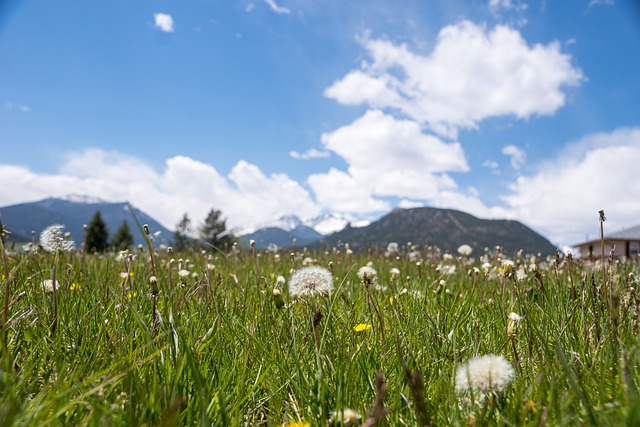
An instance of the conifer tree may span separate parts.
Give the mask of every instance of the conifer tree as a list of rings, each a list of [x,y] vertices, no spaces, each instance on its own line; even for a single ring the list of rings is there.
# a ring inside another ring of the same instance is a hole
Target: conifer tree
[[[87,229],[86,244],[87,249],[91,251],[95,250],[99,252],[105,251],[108,247],[108,239],[109,233],[106,225],[101,215],[100,211],[97,211],[92,218]]]
[[[120,226],[116,231],[112,239],[111,245],[114,249],[118,251],[125,250],[132,247],[134,239],[127,221],[123,220]]]
[[[232,236],[226,233],[226,221],[222,216],[221,210],[211,209],[205,219],[204,224],[200,227],[199,234],[204,243],[223,250],[225,245],[231,244],[233,240]]]
[[[182,218],[176,226],[173,236],[173,241],[174,249],[178,251],[182,251],[186,249],[190,246],[191,242],[191,235],[192,233],[191,220],[186,212]]]

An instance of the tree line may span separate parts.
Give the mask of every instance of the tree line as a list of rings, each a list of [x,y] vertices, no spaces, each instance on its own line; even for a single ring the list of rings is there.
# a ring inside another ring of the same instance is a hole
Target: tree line
[[[220,210],[211,209],[207,215],[202,225],[194,230],[190,216],[186,212],[176,226],[172,243],[174,250],[181,251],[191,248],[214,248],[225,250],[232,245],[235,240],[234,236],[226,230],[226,220]],[[96,211],[89,224],[86,228],[85,244],[88,251],[103,252],[107,250],[114,250],[118,251],[130,249],[135,241],[127,221],[123,221],[110,240],[109,231],[100,211]]]

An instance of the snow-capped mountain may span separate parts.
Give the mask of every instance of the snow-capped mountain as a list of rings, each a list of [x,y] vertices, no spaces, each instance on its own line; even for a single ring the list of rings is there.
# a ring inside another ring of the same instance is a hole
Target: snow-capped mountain
[[[12,232],[11,236],[14,242],[32,242],[32,236],[39,236],[41,231],[49,225],[58,223],[66,226],[66,231],[71,232],[71,238],[78,243],[83,239],[83,224],[88,224],[98,210],[110,233],[114,233],[125,220],[134,236],[134,245],[146,243],[144,236],[139,231],[127,204],[123,202],[108,202],[87,196],[71,195],[63,198],[49,198],[34,202],[23,203],[15,205],[0,207],[0,216],[3,223],[7,224]],[[140,222],[148,224],[153,233],[160,232],[160,237],[156,238],[157,243],[164,243],[171,240],[173,233],[144,212],[134,208],[136,216]]]
[[[95,204],[102,203],[108,203],[108,202],[100,198],[82,194],[74,193],[63,196],[57,199],[75,203]]]
[[[351,221],[346,217],[342,215],[334,213],[326,213],[315,217],[302,219],[295,215],[286,215],[277,219],[242,228],[235,231],[236,235],[246,235],[254,233],[261,229],[272,228],[277,228],[289,232],[297,229],[301,227],[307,227],[312,229],[324,236],[344,229]],[[363,226],[368,225],[369,221],[357,226]],[[352,222],[351,226],[356,226]]]
[[[316,217],[303,220],[303,224],[315,230],[319,233],[325,236],[344,229],[350,222],[347,218],[341,215],[333,213],[326,213]]]
[[[270,245],[283,246],[289,246],[293,244],[304,245],[314,242],[322,238],[335,232],[343,230],[351,221],[346,217],[342,215],[334,213],[326,213],[316,217],[301,219],[294,215],[289,215],[283,216],[275,220],[266,222],[254,226],[246,227],[233,232],[238,236],[242,236],[247,240],[254,240],[257,247],[264,248]],[[357,225],[360,226],[368,225],[368,221],[365,223]]]

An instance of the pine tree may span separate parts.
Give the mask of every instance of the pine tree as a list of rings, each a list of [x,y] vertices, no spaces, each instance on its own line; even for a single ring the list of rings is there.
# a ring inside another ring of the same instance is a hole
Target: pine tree
[[[221,210],[211,209],[199,231],[200,233],[200,238],[208,245],[221,249],[225,246],[233,242],[233,237],[226,232],[226,220],[222,216]]]
[[[191,220],[186,212],[180,221],[176,226],[173,236],[173,241],[174,249],[178,251],[182,251],[188,248],[191,244],[191,235],[192,233]]]
[[[130,230],[129,223],[125,220],[123,220],[120,226],[116,231],[112,239],[111,243],[112,247],[119,251],[124,250],[131,248],[133,244],[134,238]]]
[[[87,249],[91,251],[95,250],[99,252],[105,251],[108,247],[108,239],[109,233],[106,225],[101,215],[100,211],[97,211],[92,218],[87,229],[86,244]]]

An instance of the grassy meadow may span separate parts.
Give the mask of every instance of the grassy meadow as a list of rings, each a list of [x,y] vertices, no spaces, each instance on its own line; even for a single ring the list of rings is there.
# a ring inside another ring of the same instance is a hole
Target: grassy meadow
[[[129,426],[218,425],[222,426],[431,425],[502,425],[511,426],[640,425],[640,350],[638,336],[637,262],[596,263],[486,251],[465,256],[441,254],[433,247],[400,243],[397,252],[352,253],[345,246],[311,254],[301,248],[276,252],[252,250],[172,252],[166,248],[138,248],[127,254],[84,254],[79,250],[49,252],[5,247],[2,274],[3,322],[0,367],[0,425],[82,425]],[[455,381],[457,372],[470,358],[485,355],[502,355],[513,369],[512,378],[495,387],[468,389]],[[333,275],[333,292],[291,298],[288,286],[293,271],[312,265],[327,268]],[[367,264],[377,274],[364,277],[357,272]],[[55,265],[55,299],[51,281]]]

